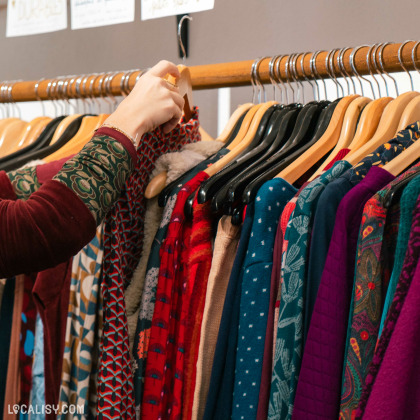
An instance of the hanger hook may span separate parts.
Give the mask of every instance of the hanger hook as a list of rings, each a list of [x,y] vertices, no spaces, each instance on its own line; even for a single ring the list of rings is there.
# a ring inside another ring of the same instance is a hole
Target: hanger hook
[[[316,100],[319,101],[320,101],[320,91],[319,86],[316,80],[316,74],[314,73],[313,64],[313,60],[315,53],[312,53],[312,55],[310,59],[310,70],[311,74],[310,75],[314,81],[317,93],[315,96]]]
[[[281,55],[278,61],[277,62],[276,71],[277,79],[281,84],[283,86],[285,97],[285,103],[288,104],[289,104],[288,93],[287,88],[281,76],[280,66],[281,64],[282,59],[286,57],[285,55]]]
[[[103,78],[100,80],[103,80],[105,73],[102,74],[98,74],[93,77],[90,82],[89,89],[89,96],[92,100],[92,104],[95,104],[97,108],[98,114],[102,113],[101,112],[101,104],[99,100],[95,97],[94,90],[94,85],[97,79],[101,77]]]
[[[389,96],[389,93],[388,84],[384,76],[383,72],[379,69],[377,59],[377,54],[380,48],[382,47],[383,43],[378,43],[372,52],[372,62],[375,68],[376,73],[381,77],[384,83],[386,92],[386,96]]]
[[[304,92],[304,87],[303,83],[299,78],[297,71],[297,61],[301,53],[296,53],[292,62],[292,71],[293,77],[295,81],[298,85],[298,97],[299,95],[299,91],[302,92],[301,95],[301,104],[305,103]]]
[[[187,18],[190,22],[191,21],[193,20],[191,16],[187,15],[184,15],[180,20],[179,24],[178,25],[178,39],[179,45],[182,51],[183,57],[183,61],[185,64],[186,58],[186,53],[185,48],[182,41],[181,32],[183,23]]]
[[[53,83],[52,84],[52,94],[57,104],[57,106],[59,109],[59,113],[62,115],[64,115],[65,111],[62,107],[62,105],[59,101],[58,90],[58,79],[54,79]]]
[[[35,85],[34,89],[36,98],[38,102],[39,101],[40,102],[42,110],[42,115],[46,115],[45,109],[45,105],[43,101],[41,99],[38,92],[39,88],[39,85],[41,81],[46,80],[43,78],[41,79],[39,79]]]
[[[304,59],[306,55],[311,54],[308,52],[304,52],[306,53],[303,53],[300,61],[301,71],[304,78],[309,84],[311,86],[313,93],[313,97],[315,101],[316,99],[316,83],[315,83],[307,76],[305,71],[304,68]]]
[[[72,109],[73,109],[73,113],[76,114],[77,112],[77,102],[76,100],[77,98],[75,94],[73,96],[72,91],[73,87],[76,81],[76,76],[71,76],[66,79],[64,86],[64,92],[67,99],[67,102]],[[71,104],[70,99],[74,99],[75,101],[74,102],[76,103],[72,103]]]
[[[264,84],[263,84],[258,71],[261,64],[265,59],[270,58],[267,56],[263,56],[265,57],[260,58],[257,63],[255,67],[255,79],[257,84],[260,88],[260,92],[262,92],[264,98],[264,102],[266,102],[266,93],[265,89]],[[261,99],[261,95],[260,98]],[[261,104],[261,100],[260,101]]]
[[[9,93],[11,102],[14,106],[18,113],[18,118],[21,119],[21,111],[19,107],[16,103],[16,102],[13,98],[12,90],[16,83],[16,81],[15,80],[9,88]]]
[[[375,95],[372,82],[370,80],[359,74],[356,68],[354,60],[356,54],[360,49],[366,47],[370,47],[367,45],[362,45],[353,49],[353,50],[350,56],[350,62],[352,69],[353,73],[356,75],[361,87],[362,96],[364,96],[363,84],[362,84],[360,79],[361,79],[367,82],[370,86],[372,93],[373,98],[376,98]]]
[[[347,90],[348,95],[350,95],[350,84],[347,79],[347,75],[348,76],[345,72],[342,65],[342,59],[343,53],[345,50],[345,48],[340,48],[342,49],[339,49],[337,57],[337,65],[340,72],[341,77],[342,77],[345,84],[346,84]]]
[[[292,98],[293,102],[296,102],[295,97],[295,90],[292,85],[291,82],[291,75],[289,78],[290,73],[289,69],[291,60],[292,59],[294,54],[289,54],[286,61],[285,68],[286,79],[290,89],[291,89],[292,93]]]
[[[282,89],[279,84],[275,79],[274,66],[277,59],[282,56],[277,55],[272,57],[269,63],[269,77],[273,87],[273,97],[275,101],[276,99],[276,86],[280,93],[280,103],[283,103],[283,96]]]
[[[348,73],[344,64],[344,58],[345,54],[347,51],[352,49],[352,47],[347,47],[342,49],[342,53],[339,58],[339,60],[340,66],[344,74],[345,74],[348,76],[353,87],[353,93],[356,94],[356,86],[353,77]],[[350,94],[350,89],[349,92]]]
[[[54,79],[50,79],[47,86],[47,95],[50,101],[53,106],[54,110],[54,114],[56,118],[58,115],[58,109],[55,102],[51,91],[53,80]]]
[[[334,76],[334,78],[337,83],[340,90],[341,90],[342,96],[343,98],[345,95],[344,86],[340,83],[337,77],[337,73],[335,72],[334,65],[334,57],[336,53],[339,53],[340,49],[338,48],[336,48],[332,54],[329,61],[330,69],[332,73]],[[337,54],[337,66],[340,71],[338,60],[338,58],[339,54]]]
[[[324,52],[321,50],[319,50],[315,52],[311,58],[312,73],[315,75],[316,81],[317,79],[321,80],[322,83],[324,87],[325,99],[327,99],[327,93],[325,80],[321,77],[317,70],[316,65],[316,59],[318,55],[322,52]]]
[[[379,97],[382,97],[379,83],[374,74],[371,68],[370,62],[371,62],[372,53],[373,49],[379,44],[375,44],[371,46],[370,45],[368,52],[366,56],[366,60],[367,66],[369,73],[376,84],[376,85],[378,89],[378,93]],[[376,95],[374,95],[374,99],[376,99]]]
[[[326,63],[325,61],[326,69],[327,71],[334,83],[336,87],[336,91],[337,97],[338,99],[340,96],[340,88],[342,91],[342,96],[344,96],[344,91],[343,87],[339,84],[336,76],[334,71],[333,64],[334,57],[335,53],[340,49],[333,49],[328,52],[328,53],[326,57]]]
[[[255,71],[255,67],[258,60],[258,59],[259,58],[255,59],[252,65],[251,70],[250,78],[252,87],[252,103],[256,104],[256,99],[258,95],[256,93],[256,82],[254,73]]]
[[[89,95],[89,91],[86,86],[90,76],[89,75],[85,75],[82,80],[83,80],[82,85],[81,83],[82,90],[81,95],[83,103],[83,110],[85,114],[92,114],[94,104],[93,99],[91,99]],[[87,108],[85,108],[85,105],[87,105]]]
[[[402,52],[405,45],[410,42],[414,42],[415,41],[408,40],[401,44],[401,45],[398,51],[398,56],[399,62],[404,71],[406,72],[409,77],[411,86],[411,90],[414,91],[414,86],[412,77],[410,73],[406,67],[405,66],[402,59]]]
[[[386,75],[393,81],[396,93],[396,96],[399,96],[399,92],[396,79],[387,72],[384,67],[383,57],[383,53],[384,49],[386,46],[392,44],[389,42],[385,42],[387,43],[383,43],[379,50],[379,55],[378,53],[379,60],[379,64],[381,68],[382,73]]]
[[[412,53],[412,59],[413,65],[416,71],[420,74],[420,70],[417,66],[416,63],[417,49],[420,44],[420,41],[419,41],[413,46]]]

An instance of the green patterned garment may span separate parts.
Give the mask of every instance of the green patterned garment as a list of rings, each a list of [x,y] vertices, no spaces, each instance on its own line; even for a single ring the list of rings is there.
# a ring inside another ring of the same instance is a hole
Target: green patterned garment
[[[16,195],[18,199],[27,200],[31,194],[38,190],[41,187],[36,174],[36,166],[31,166],[8,172],[7,174],[10,180]]]
[[[117,199],[128,177],[134,168],[134,164],[129,153],[121,143],[106,135],[97,135],[92,138],[77,155],[65,163],[63,167],[60,171],[53,179],[63,183],[79,196],[91,212],[98,226]]]

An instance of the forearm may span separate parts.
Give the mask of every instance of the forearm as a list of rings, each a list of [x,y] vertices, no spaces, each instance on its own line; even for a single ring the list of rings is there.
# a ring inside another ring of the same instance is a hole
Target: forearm
[[[101,128],[81,152],[66,162],[60,171],[53,179],[62,183],[74,192],[90,211],[98,226],[103,218],[117,200],[126,181],[134,168],[137,158],[135,148],[128,138],[115,130],[107,128]]]
[[[12,201],[11,191],[4,179],[4,174],[0,179],[0,184],[3,184],[3,196],[9,198],[0,201],[0,278],[18,274],[39,271],[61,263],[74,255],[94,237],[96,227],[118,198],[124,185],[134,166],[136,155],[134,147],[128,139],[107,129],[105,133],[99,131],[78,155],[66,162],[53,180],[47,181],[35,192],[28,196],[26,201],[20,200]],[[22,178],[21,172],[18,176],[11,177],[9,187],[28,181],[26,171]],[[18,196],[21,189],[17,188]]]

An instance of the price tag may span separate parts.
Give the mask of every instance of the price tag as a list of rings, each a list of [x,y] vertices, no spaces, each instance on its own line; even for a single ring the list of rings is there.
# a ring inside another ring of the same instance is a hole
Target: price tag
[[[214,0],[141,0],[141,19],[145,20],[169,16],[175,15],[179,15],[214,9]]]
[[[45,33],[66,29],[67,27],[67,5],[66,0],[8,0],[7,11],[7,20],[6,37],[13,37]]]
[[[104,26],[129,22],[133,22],[135,17],[135,0],[71,0],[71,29],[78,29]]]

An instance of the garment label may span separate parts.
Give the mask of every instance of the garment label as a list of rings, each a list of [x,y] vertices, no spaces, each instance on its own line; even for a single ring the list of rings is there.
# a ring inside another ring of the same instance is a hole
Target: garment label
[[[12,37],[30,35],[50,32],[67,29],[67,4],[66,0],[8,0],[7,11],[7,20],[6,37]]]
[[[87,28],[103,26],[129,22],[133,22],[135,18],[135,0],[71,0],[71,27],[73,30]]]
[[[141,0],[141,19],[146,20],[168,16],[184,14],[214,9],[214,0]]]

